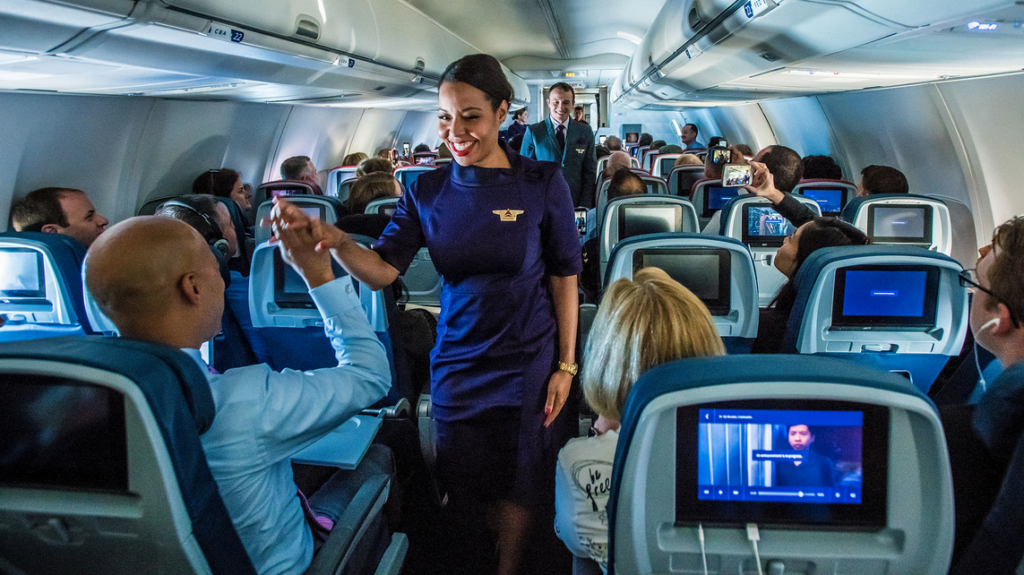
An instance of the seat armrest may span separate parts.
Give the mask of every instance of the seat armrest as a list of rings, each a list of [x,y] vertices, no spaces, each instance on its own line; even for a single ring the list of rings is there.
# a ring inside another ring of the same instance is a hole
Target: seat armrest
[[[329,537],[317,554],[305,575],[339,575],[347,563],[357,543],[374,517],[380,513],[389,493],[389,476],[382,474],[370,475],[362,485],[332,529]]]

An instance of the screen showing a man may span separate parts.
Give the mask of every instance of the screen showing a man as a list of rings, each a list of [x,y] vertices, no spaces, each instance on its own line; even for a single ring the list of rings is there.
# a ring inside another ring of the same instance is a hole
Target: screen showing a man
[[[815,453],[811,448],[815,440],[815,435],[806,424],[790,425],[788,431],[788,441],[793,451],[801,457],[776,462],[775,477],[775,483],[777,487],[832,487],[835,483],[835,468],[833,462],[828,458]]]

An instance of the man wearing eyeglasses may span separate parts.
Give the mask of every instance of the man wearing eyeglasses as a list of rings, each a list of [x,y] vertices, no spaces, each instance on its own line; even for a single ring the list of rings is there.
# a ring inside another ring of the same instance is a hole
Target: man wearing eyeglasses
[[[943,411],[953,470],[957,517],[957,544],[954,550],[952,575],[972,573],[1013,573],[1024,555],[1024,447],[1021,437],[1024,430],[1024,326],[1019,322],[1024,306],[1024,217],[1017,217],[1001,225],[994,234],[991,249],[983,252],[976,269],[961,273],[961,283],[974,289],[970,313],[970,325],[977,343],[994,354],[1004,367],[1003,372],[990,383],[971,417],[968,406],[959,407],[960,418],[955,411]],[[962,429],[969,420],[970,430]]]

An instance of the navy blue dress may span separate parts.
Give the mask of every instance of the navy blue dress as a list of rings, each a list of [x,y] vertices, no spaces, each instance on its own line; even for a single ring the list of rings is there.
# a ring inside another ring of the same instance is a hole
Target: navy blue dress
[[[559,449],[570,436],[553,438],[543,427],[547,382],[557,366],[559,346],[554,306],[548,276],[576,276],[583,266],[570,192],[557,164],[530,160],[500,144],[507,155],[512,169],[495,169],[459,166],[456,162],[421,175],[399,201],[396,212],[374,249],[403,274],[419,249],[425,245],[443,281],[437,343],[431,354],[431,392],[439,438],[439,468],[449,446],[463,463],[479,461],[479,481],[503,483],[489,475],[499,469],[526,491],[533,491],[534,475],[550,475],[553,487],[554,459],[536,452]],[[476,443],[462,436],[453,447],[446,442],[454,437],[451,424],[462,422],[487,426],[502,420],[512,425],[502,446],[494,445],[495,437]],[[502,460],[483,462],[497,451],[506,453]]]

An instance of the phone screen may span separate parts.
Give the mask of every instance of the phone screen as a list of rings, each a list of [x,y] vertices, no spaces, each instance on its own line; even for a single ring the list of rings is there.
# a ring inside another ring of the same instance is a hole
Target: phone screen
[[[599,136],[599,143],[600,145],[604,145],[606,143],[607,137],[606,135],[603,135]]]
[[[723,187],[738,187],[750,184],[752,180],[750,165],[725,165],[723,171]]]
[[[410,155],[410,145],[408,142],[404,143],[403,144],[403,155],[407,156]]]
[[[727,164],[731,158],[731,153],[728,148],[720,147],[713,147],[710,151],[712,159],[712,163],[720,165]]]

